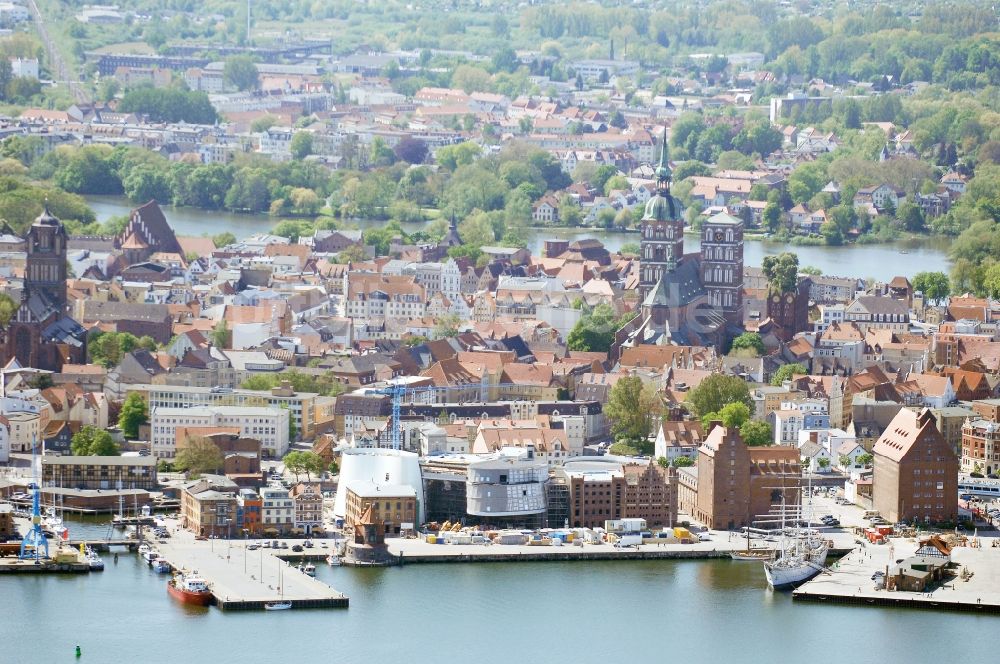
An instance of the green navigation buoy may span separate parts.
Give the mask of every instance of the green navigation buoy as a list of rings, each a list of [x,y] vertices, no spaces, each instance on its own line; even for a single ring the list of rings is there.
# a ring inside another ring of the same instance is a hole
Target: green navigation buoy
[[[75,656],[78,658],[82,656],[82,653],[80,645],[76,645],[75,650]]]

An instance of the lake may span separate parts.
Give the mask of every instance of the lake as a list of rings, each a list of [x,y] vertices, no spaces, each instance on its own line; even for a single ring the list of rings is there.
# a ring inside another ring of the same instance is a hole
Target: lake
[[[759,266],[765,256],[792,250],[798,255],[802,266],[816,267],[825,274],[837,276],[868,277],[886,281],[897,275],[911,276],[919,271],[949,271],[950,263],[947,257],[947,240],[939,238],[894,243],[835,247],[823,246],[795,246],[775,242],[747,240],[744,249],[745,265]],[[267,215],[244,215],[226,212],[164,206],[163,211],[169,223],[178,235],[213,235],[229,231],[238,238],[269,231],[278,221]],[[587,229],[554,228],[550,229],[528,229],[529,247],[534,255],[540,255],[544,239],[563,238],[597,238],[611,251],[617,251],[623,244],[639,242],[639,234]],[[135,205],[123,197],[107,196],[87,196],[87,200],[99,221],[118,215],[127,215]],[[686,239],[686,251],[695,251],[699,246],[699,237],[689,235]],[[356,224],[363,229],[378,226],[386,222],[371,220],[356,220]],[[419,230],[423,223],[410,223],[401,225],[409,232]]]
[[[996,648],[989,635],[1000,626],[1000,617],[911,610],[793,603],[789,594],[768,591],[760,564],[728,561],[677,561],[443,564],[374,569],[319,566],[318,578],[350,596],[350,609],[231,613],[177,605],[165,592],[166,577],[154,574],[135,554],[122,554],[116,566],[106,554],[107,571],[88,575],[3,576],[0,583],[6,606],[17,611],[7,620],[1,661],[10,663],[72,661],[74,645],[81,644],[84,662],[140,662],[144,663],[332,661],[350,663],[471,661],[479,664],[548,661],[594,664],[625,660],[714,662],[738,661],[744,664],[772,664],[796,659],[818,664],[846,661],[855,649],[855,661],[873,661],[875,648],[891,661],[912,664],[938,662],[945,647],[965,662],[993,662]],[[93,523],[85,530],[102,537],[106,528]],[[79,525],[69,524],[74,537],[84,534]]]

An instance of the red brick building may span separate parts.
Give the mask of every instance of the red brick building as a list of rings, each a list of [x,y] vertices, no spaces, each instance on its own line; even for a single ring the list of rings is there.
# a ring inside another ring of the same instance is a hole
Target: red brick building
[[[943,522],[956,521],[958,513],[957,502],[959,462],[952,448],[938,430],[934,416],[928,408],[918,412],[904,408],[895,417],[875,444],[873,451],[874,458],[873,477],[873,507],[884,518],[892,522],[908,521]]]

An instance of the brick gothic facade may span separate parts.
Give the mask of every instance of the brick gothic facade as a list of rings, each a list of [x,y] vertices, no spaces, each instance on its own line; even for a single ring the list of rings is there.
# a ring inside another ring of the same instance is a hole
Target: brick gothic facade
[[[46,209],[31,225],[26,238],[26,259],[24,284],[20,306],[4,331],[2,348],[3,364],[14,358],[23,366],[59,372],[64,363],[86,363],[86,333],[80,325],[67,316],[66,280],[67,276],[67,233],[61,222]]]
[[[798,504],[801,481],[801,468],[797,448],[785,446],[747,448],[737,430],[715,425],[711,430],[700,448],[696,464],[697,472],[680,469],[679,478],[680,509],[712,529],[731,529],[749,525],[781,506],[783,495],[786,507]]]

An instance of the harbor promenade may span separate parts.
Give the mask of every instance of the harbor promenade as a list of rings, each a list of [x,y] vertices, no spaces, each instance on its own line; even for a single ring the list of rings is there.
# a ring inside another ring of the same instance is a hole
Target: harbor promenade
[[[883,573],[897,561],[911,556],[917,550],[917,541],[912,539],[893,538],[888,545],[868,545],[856,549],[836,563],[829,573],[821,574],[793,592],[794,600],[863,605],[890,606],[996,613],[1000,613],[1000,549],[992,546],[993,538],[981,538],[982,547],[957,547],[951,550],[951,561],[958,566],[955,573],[964,568],[972,575],[966,580],[960,577],[948,578],[940,585],[924,593],[882,589],[872,577],[878,571]]]
[[[536,562],[540,561],[696,559],[729,558],[732,551],[745,551],[747,540],[721,532],[714,532],[712,540],[690,544],[644,544],[637,547],[619,548],[609,544],[594,544],[551,546],[482,544],[455,545],[447,544],[429,544],[423,539],[406,539],[392,538],[386,540],[388,548],[400,564],[464,562]],[[834,542],[832,555],[844,555],[856,546],[852,535],[840,531],[823,534]],[[754,549],[766,548],[769,543],[753,540]]]
[[[281,601],[291,602],[293,608],[347,608],[348,597],[275,556],[269,549],[245,550],[243,541],[227,541],[223,540],[197,541],[188,533],[179,532],[175,537],[155,543],[157,550],[177,570],[195,572],[209,583],[216,605],[223,610],[246,610],[263,609],[266,603]]]

